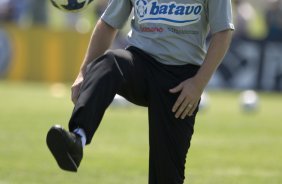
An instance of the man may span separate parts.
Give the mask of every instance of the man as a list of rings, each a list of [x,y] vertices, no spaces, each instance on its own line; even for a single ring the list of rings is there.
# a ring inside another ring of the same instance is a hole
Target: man
[[[72,87],[72,97],[75,107],[69,123],[70,133],[59,126],[55,126],[50,129],[47,136],[47,143],[59,166],[65,170],[76,171],[82,158],[82,146],[90,143],[94,134],[97,129],[105,111],[117,93],[135,104],[148,107],[149,119],[149,142],[150,146],[149,173],[149,184],[179,184],[184,182],[186,155],[189,149],[196,115],[200,98],[205,87],[226,53],[231,39],[231,33],[234,28],[232,21],[230,0],[111,0],[107,8],[94,29],[86,55],[79,74]],[[118,29],[122,27],[128,18],[133,8],[134,16],[131,21],[131,30],[128,36],[129,48],[120,50],[106,51],[110,46]],[[212,36],[207,52],[205,47],[206,39],[209,29]]]

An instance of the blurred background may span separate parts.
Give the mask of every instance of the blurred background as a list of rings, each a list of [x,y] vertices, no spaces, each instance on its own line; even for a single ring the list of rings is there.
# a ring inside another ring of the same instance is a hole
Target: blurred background
[[[102,13],[107,3],[106,1],[95,1],[87,10],[82,13],[67,13],[61,12],[52,6],[48,0],[43,0],[39,1],[35,0],[0,0],[0,18],[1,30],[0,34],[1,42],[1,56],[0,73],[1,79],[6,79],[16,81],[62,82],[71,82],[78,71],[86,49],[91,32],[98,18]],[[118,37],[113,47],[124,47],[124,38]]]
[[[65,173],[59,170],[45,144],[45,135],[52,124],[61,124],[66,127],[73,107],[70,98],[70,87],[79,70],[93,27],[107,5],[107,0],[95,0],[83,13],[64,13],[53,7],[49,0],[0,0],[0,184],[15,183],[62,183],[139,184],[147,182],[148,155],[147,120],[147,110],[131,105],[118,96],[106,114],[99,130],[95,136],[95,144],[86,148],[84,161],[78,174]],[[199,184],[238,184],[249,184],[282,183],[282,126],[281,122],[282,116],[282,0],[232,0],[234,19],[236,29],[230,49],[220,67],[211,80],[202,98],[200,113],[187,163],[186,183]],[[112,47],[121,48],[126,47],[126,35],[130,26],[126,25],[119,33]]]

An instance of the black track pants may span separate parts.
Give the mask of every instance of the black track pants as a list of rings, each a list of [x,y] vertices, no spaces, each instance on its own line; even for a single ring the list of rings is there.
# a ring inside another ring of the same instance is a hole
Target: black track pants
[[[135,104],[148,107],[149,117],[149,142],[150,146],[149,165],[149,184],[182,184],[184,181],[184,175],[186,155],[190,146],[190,141],[193,133],[196,111],[194,116],[185,118],[184,120],[175,118],[172,112],[172,108],[179,94],[173,94],[169,93],[169,89],[173,88],[183,81],[195,75],[199,67],[194,65],[174,66],[170,66],[161,64],[140,50],[134,47],[130,47],[126,50],[119,50],[109,51],[88,66],[86,74],[77,103],[75,106],[69,125],[70,132],[79,127],[85,130],[87,138],[87,144],[89,144],[100,123],[106,109],[110,104],[114,98],[115,94],[119,94]]]

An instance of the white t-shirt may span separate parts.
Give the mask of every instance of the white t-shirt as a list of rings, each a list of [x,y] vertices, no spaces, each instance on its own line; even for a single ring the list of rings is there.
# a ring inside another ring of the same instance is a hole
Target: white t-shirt
[[[114,27],[119,29],[124,25],[130,15],[133,8],[134,12],[134,15],[131,21],[131,30],[128,35],[128,39],[129,45],[136,46],[152,56],[158,61],[164,64],[171,65],[179,65],[190,64],[201,65],[205,57],[207,51],[206,44],[206,38],[209,32],[214,33],[229,29],[233,30],[231,0],[152,0],[110,0],[107,8],[101,18],[105,22]]]

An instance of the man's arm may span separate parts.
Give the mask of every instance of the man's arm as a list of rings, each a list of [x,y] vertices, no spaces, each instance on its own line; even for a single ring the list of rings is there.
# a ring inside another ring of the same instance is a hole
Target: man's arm
[[[79,93],[80,88],[83,81],[84,76],[85,76],[87,65],[92,62],[98,57],[102,55],[108,49],[109,49],[116,35],[117,31],[118,30],[114,28],[109,25],[102,20],[100,19],[97,23],[93,31],[88,47],[85,57],[81,66],[80,71],[75,81],[72,86],[72,97],[71,97],[74,104],[76,103]]]
[[[172,93],[176,93],[181,92],[179,96],[172,109],[173,112],[175,112],[175,117],[177,118],[181,117],[183,120],[187,115],[192,116],[196,108],[202,93],[204,89],[208,83],[213,74],[216,70],[223,59],[229,47],[231,40],[232,34],[232,30],[226,30],[221,32],[215,33],[212,37],[210,45],[205,59],[203,64],[200,68],[196,75],[192,78],[188,79],[184,81],[174,88],[169,91]]]

